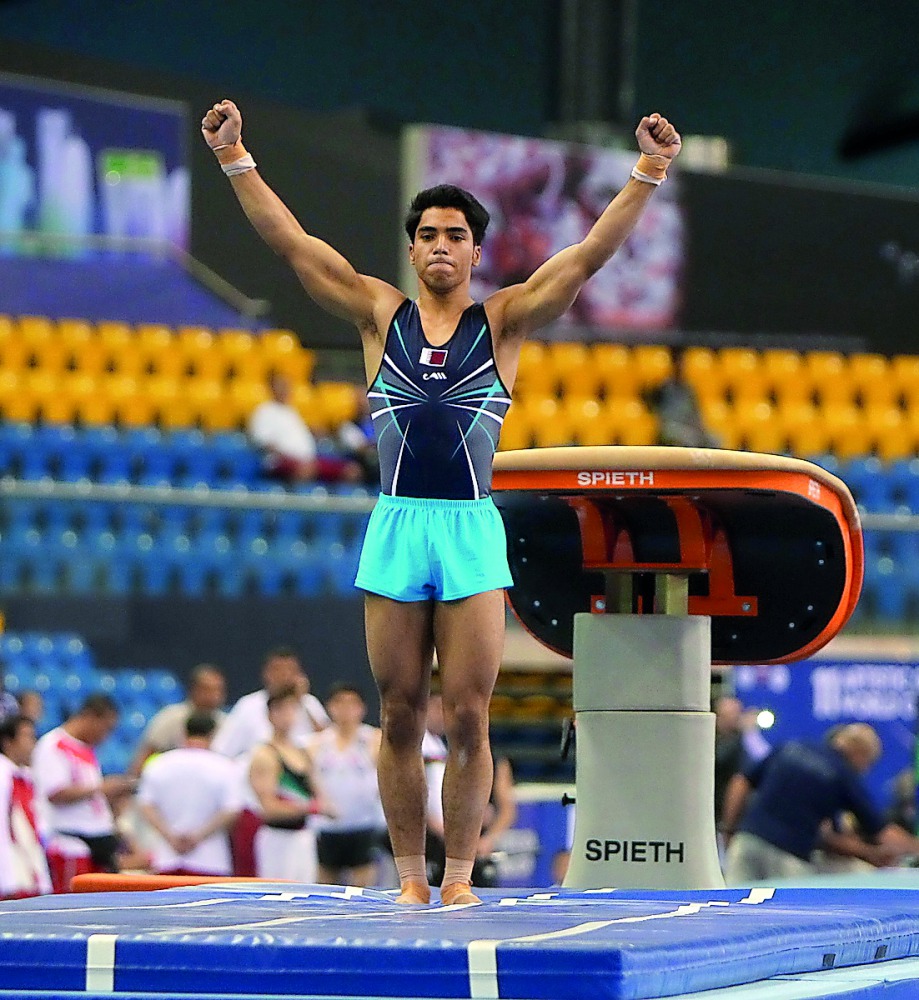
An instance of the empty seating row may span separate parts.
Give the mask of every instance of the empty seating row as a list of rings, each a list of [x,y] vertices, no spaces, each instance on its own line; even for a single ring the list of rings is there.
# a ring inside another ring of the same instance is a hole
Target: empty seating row
[[[702,398],[763,399],[891,405],[904,400],[911,404],[919,401],[919,356],[901,355],[889,359],[880,354],[855,353],[848,356],[836,351],[755,350],[747,348],[724,348],[688,347],[676,363],[670,348],[660,345],[585,344],[578,342],[530,343],[523,346],[516,385],[521,396],[572,395],[591,397],[639,397],[672,376],[678,363],[682,374]]]
[[[115,373],[136,378],[151,374],[176,378],[188,377],[220,381],[233,377],[263,382],[271,371],[283,372],[296,382],[309,382],[315,363],[315,353],[302,346],[295,334],[285,330],[267,330],[258,334],[232,329],[215,331],[199,326],[180,327],[176,330],[157,324],[140,324],[134,327],[120,322],[91,323],[78,319],[55,320],[36,316],[12,317],[0,316],[0,368],[17,374],[30,369],[50,373],[78,372],[96,378],[107,373]]]
[[[355,536],[350,543],[255,537],[243,542],[218,534],[202,534],[195,537],[179,534],[158,538],[147,533],[73,532],[50,534],[32,528],[20,533],[8,530],[0,533],[0,588],[8,592],[146,594],[180,593],[187,596],[256,594],[264,596],[287,594],[310,596],[322,593],[353,593],[353,582],[360,552],[361,536]]]

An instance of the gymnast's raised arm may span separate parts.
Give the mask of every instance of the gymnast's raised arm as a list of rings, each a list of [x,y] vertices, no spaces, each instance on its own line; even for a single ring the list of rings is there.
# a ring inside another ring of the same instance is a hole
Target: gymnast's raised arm
[[[235,193],[249,221],[269,247],[289,264],[310,296],[325,310],[356,325],[363,335],[385,329],[389,319],[403,298],[399,291],[380,279],[359,274],[346,258],[325,242],[307,233],[283,202],[260,176],[253,160],[241,142],[242,116],[233,101],[225,100],[214,105],[203,117],[201,127],[202,135],[230,179]]]

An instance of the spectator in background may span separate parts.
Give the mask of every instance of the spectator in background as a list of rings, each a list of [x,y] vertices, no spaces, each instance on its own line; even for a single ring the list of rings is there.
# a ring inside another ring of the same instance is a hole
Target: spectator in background
[[[916,773],[914,767],[908,767],[899,772],[894,779],[892,799],[887,815],[888,821],[896,824],[909,833],[917,833]]]
[[[123,776],[111,776],[103,778],[95,750],[112,732],[118,721],[118,706],[105,694],[93,694],[88,697],[77,712],[62,725],[46,733],[37,743],[33,757],[33,771],[36,788],[47,807],[48,823],[53,839],[47,854],[55,892],[69,891],[70,878],[75,874],[89,872],[110,872],[119,870],[118,843],[110,800],[134,788],[134,780]],[[74,851],[74,842],[82,842],[86,850]]]
[[[165,706],[152,717],[142,735],[140,743],[129,770],[130,775],[138,776],[145,762],[151,755],[175,749],[183,745],[186,735],[186,723],[193,713],[207,713],[212,715],[218,725],[225,719],[226,683],[223,673],[215,666],[205,663],[197,666],[192,670],[189,682],[188,697],[183,702]]]
[[[355,386],[355,397],[357,409],[353,420],[343,422],[339,427],[337,433],[337,444],[345,457],[359,464],[362,473],[361,478],[366,485],[380,486],[380,472],[379,459],[372,419],[370,403],[365,390],[361,387]]]
[[[267,704],[272,695],[291,687],[299,692],[299,704],[292,730],[292,740],[302,747],[311,735],[329,725],[329,718],[320,701],[309,692],[309,681],[294,650],[287,647],[280,647],[266,654],[262,668],[263,688],[239,699],[219,728],[212,744],[214,750],[236,760],[243,797],[243,808],[232,832],[234,874],[238,876],[255,876],[254,838],[261,822],[258,803],[252,791],[248,778],[251,755],[257,746],[268,741],[272,731]]]
[[[364,723],[366,704],[360,691],[353,686],[342,684],[334,688],[325,703],[333,724],[311,738],[307,746],[313,769],[334,815],[316,817],[319,882],[367,887],[374,885],[380,833],[385,829],[376,772],[381,736],[381,730]]]
[[[493,785],[486,809],[472,874],[472,885],[492,888],[499,884],[499,873],[497,859],[502,834],[513,826],[517,818],[517,806],[515,786],[512,769],[508,758],[495,756]]]
[[[3,666],[0,662],[0,723],[6,718],[20,714],[19,704],[15,696],[5,690],[3,686]]]
[[[36,690],[28,689],[18,693],[17,700],[20,714],[31,720],[38,729],[44,716],[45,708],[43,696]]]
[[[262,688],[240,698],[234,705],[218,730],[213,743],[213,749],[227,756],[236,758],[251,752],[257,745],[266,742],[272,733],[268,715],[268,701],[271,695],[292,687],[298,692],[299,704],[292,730],[293,740],[302,746],[309,736],[329,725],[329,717],[321,703],[310,691],[309,679],[302,667],[297,653],[291,647],[279,647],[267,652],[262,665]]]
[[[318,480],[325,482],[359,482],[362,474],[360,465],[353,460],[319,455],[315,438],[300,414],[290,403],[291,387],[288,377],[274,372],[268,380],[272,399],[260,403],[250,416],[247,429],[249,438],[262,455],[265,475],[289,485]]]
[[[881,742],[873,728],[861,722],[840,727],[829,741],[813,746],[794,741],[783,745],[760,762],[730,780],[723,812],[723,831],[727,839],[726,878],[729,885],[741,885],[772,878],[792,878],[815,871],[810,858],[825,836],[832,838],[826,844],[833,852],[858,856],[876,866],[888,864],[901,855],[919,853],[919,841],[896,825],[886,824],[874,806],[861,778],[881,756]],[[843,812],[851,812],[858,821],[861,837],[841,833],[833,837],[829,824]],[[745,812],[752,790],[757,790]]]
[[[162,752],[144,768],[137,796],[139,810],[157,835],[152,846],[152,868],[155,872],[179,875],[230,875],[232,868],[228,831],[241,807],[241,793],[237,770],[232,761],[209,748],[217,725],[214,716],[208,712],[194,711],[186,719],[183,746]]]
[[[648,392],[646,397],[649,408],[656,414],[659,420],[658,444],[669,446],[698,447],[717,447],[718,443],[705,427],[698,401],[694,389],[685,377],[684,362],[684,348],[678,347],[673,350],[673,371],[670,378]]]
[[[16,899],[51,893],[51,879],[43,846],[38,809],[29,767],[36,742],[34,721],[23,715],[12,715],[0,722],[0,899]]]
[[[715,815],[717,824],[721,824],[725,793],[732,777],[765,757],[772,748],[763,736],[756,721],[757,709],[745,709],[740,700],[730,695],[723,695],[715,699],[713,706],[716,727],[715,746]]]
[[[297,688],[291,686],[272,693],[266,701],[270,730],[268,739],[254,750],[249,771],[249,780],[257,798],[263,821],[255,836],[256,874],[261,877],[314,883],[317,876],[316,838],[308,818],[321,812],[331,812],[319,793],[310,757],[302,745],[294,739],[301,706],[301,694]]]

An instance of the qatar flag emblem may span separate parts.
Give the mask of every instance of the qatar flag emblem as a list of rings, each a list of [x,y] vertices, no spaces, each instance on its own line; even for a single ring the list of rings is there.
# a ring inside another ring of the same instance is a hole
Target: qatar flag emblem
[[[431,367],[444,367],[448,353],[447,349],[422,348],[420,358],[420,364]]]

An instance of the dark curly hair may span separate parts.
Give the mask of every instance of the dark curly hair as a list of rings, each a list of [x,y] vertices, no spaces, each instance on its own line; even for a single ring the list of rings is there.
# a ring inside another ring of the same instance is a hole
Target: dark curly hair
[[[484,207],[470,192],[451,184],[441,184],[419,191],[412,200],[405,221],[405,230],[410,240],[414,241],[417,229],[423,212],[429,208],[450,208],[457,209],[463,213],[472,233],[474,245],[482,245],[491,214]]]

